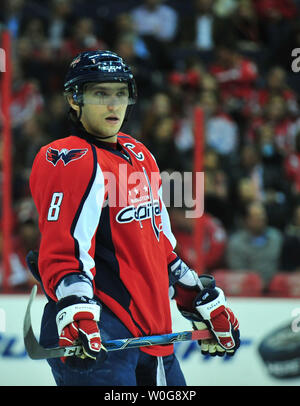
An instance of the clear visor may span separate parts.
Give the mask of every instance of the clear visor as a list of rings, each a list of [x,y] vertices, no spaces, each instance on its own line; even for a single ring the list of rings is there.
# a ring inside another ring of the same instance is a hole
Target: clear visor
[[[128,105],[135,104],[135,100],[129,97],[129,93],[128,86],[126,85],[118,88],[106,88],[99,86],[95,86],[87,87],[83,92],[83,104],[102,105]]]

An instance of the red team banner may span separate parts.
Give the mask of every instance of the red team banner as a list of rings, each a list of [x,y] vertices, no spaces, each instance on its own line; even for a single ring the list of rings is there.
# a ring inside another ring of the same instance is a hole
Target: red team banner
[[[196,107],[194,113],[194,175],[197,180],[197,174],[203,173],[203,167],[204,145],[204,112],[200,107]],[[202,251],[204,235],[204,230],[202,216],[203,215],[195,217],[194,234],[194,246],[196,254],[196,264],[195,269],[199,275],[204,272],[203,256]],[[196,187],[198,182],[195,182],[194,188],[194,192],[196,197],[198,196]],[[203,183],[202,193],[204,194],[204,185]],[[202,198],[204,199],[204,195]]]
[[[12,160],[11,156],[12,146],[10,108],[11,100],[11,39],[8,31],[4,31],[2,35],[2,51],[1,55],[3,56],[1,66],[5,68],[2,72],[1,76],[1,106],[3,125],[2,135],[3,147],[3,175],[2,198],[1,206],[2,206],[1,220],[3,233],[3,254],[4,274],[2,277],[2,287],[4,292],[9,291],[10,260],[10,256],[12,248]]]

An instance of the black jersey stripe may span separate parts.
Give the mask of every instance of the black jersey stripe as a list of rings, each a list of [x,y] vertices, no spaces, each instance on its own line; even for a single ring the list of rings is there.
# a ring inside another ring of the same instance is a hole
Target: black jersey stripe
[[[110,216],[109,205],[106,205],[102,210],[99,225],[96,236],[96,243],[95,256],[96,272],[94,280],[97,288],[120,304],[127,313],[135,325],[143,335],[146,335],[142,328],[133,317],[130,310],[131,296],[128,290],[120,278],[120,269],[112,237],[112,234],[110,224]]]

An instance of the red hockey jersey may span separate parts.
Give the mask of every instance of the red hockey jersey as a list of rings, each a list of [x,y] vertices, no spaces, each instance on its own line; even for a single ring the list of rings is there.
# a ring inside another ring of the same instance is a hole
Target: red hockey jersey
[[[152,155],[144,145],[126,134],[119,133],[116,148],[97,141],[83,131],[67,137],[57,140],[41,148],[35,159],[30,179],[31,192],[39,214],[39,226],[41,234],[41,241],[39,253],[39,269],[46,293],[56,302],[56,287],[65,275],[75,273],[82,273],[93,281],[94,293],[126,326],[134,336],[163,334],[172,332],[170,306],[168,292],[168,265],[174,258],[173,250],[176,242],[171,230],[168,214],[161,198],[161,181],[158,168]],[[145,347],[144,351],[153,355],[167,355],[173,352],[173,345],[167,346]]]

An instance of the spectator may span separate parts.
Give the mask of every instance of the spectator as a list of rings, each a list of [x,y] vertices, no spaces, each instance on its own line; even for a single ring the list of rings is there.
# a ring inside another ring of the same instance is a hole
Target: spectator
[[[153,127],[151,132],[151,136],[148,138],[147,146],[153,155],[156,156],[156,160],[160,171],[180,171],[184,169],[182,162],[181,155],[176,147],[174,134],[175,130],[175,121],[173,117],[169,115],[165,115],[159,118],[158,118]]]
[[[47,36],[46,24],[44,20],[38,17],[34,17],[27,20],[21,32],[21,35],[17,42],[18,54],[20,58],[20,64],[24,72],[24,76],[27,78],[32,78],[39,83],[39,86],[43,92],[49,92],[49,77],[51,77],[51,69],[53,65],[53,59],[51,51],[50,43]]]
[[[299,112],[299,108],[298,104],[297,95],[295,91],[291,89],[287,82],[287,74],[285,70],[279,66],[274,66],[267,72],[266,77],[266,81],[265,85],[257,89],[249,99],[249,114],[251,114],[250,118],[254,116],[260,116],[263,114],[265,105],[268,103],[273,96],[277,96],[281,97],[285,100],[287,109],[287,113],[291,118],[296,117]]]
[[[258,140],[260,130],[263,125],[267,125],[272,128],[274,136],[274,140],[279,152],[284,156],[292,152],[294,148],[294,141],[292,133],[293,120],[288,115],[288,106],[286,100],[281,96],[276,95],[269,98],[268,102],[265,105],[263,114],[259,117],[256,117],[250,124],[246,134],[246,138],[248,141],[255,142]]]
[[[3,0],[0,12],[0,19],[5,22],[12,36],[15,40],[20,34],[20,30],[22,25],[26,18],[24,12],[26,8],[25,4],[25,0]]]
[[[219,89],[218,84],[214,76],[209,73],[206,71],[204,71],[202,76],[201,87],[202,91],[208,91],[219,92]]]
[[[260,104],[262,105],[268,101],[271,97],[277,95],[283,97],[287,104],[287,110],[289,114],[294,116],[299,113],[299,109],[296,92],[292,89],[290,87],[287,82],[287,73],[284,69],[279,66],[275,66],[270,69],[267,74],[266,79],[266,87],[260,91]]]
[[[30,196],[26,197],[18,200],[18,204],[16,206],[16,212],[17,216],[16,225],[21,225],[30,222],[30,224],[35,223],[37,226],[38,219],[38,215],[35,204]],[[33,245],[37,245],[37,238],[31,239],[30,237],[30,241],[35,241]],[[35,235],[37,236],[39,232],[38,228],[36,228],[36,233]],[[33,247],[32,247],[29,249],[37,249]],[[31,242],[27,243],[31,244]]]
[[[227,233],[221,221],[207,213],[203,215],[204,240],[203,242],[204,268],[208,273],[219,267],[223,266],[224,262],[224,256],[226,248],[227,240]]]
[[[172,67],[171,50],[170,46],[175,37],[177,29],[178,19],[177,13],[175,9],[169,5],[163,4],[163,0],[144,0],[141,5],[134,8],[130,12],[136,32],[143,40],[152,58],[155,62],[158,71],[166,72]]]
[[[141,121],[141,130],[139,138],[143,140],[147,144],[149,139],[151,138],[152,133],[154,126],[157,121],[163,117],[167,116],[172,115],[173,109],[172,102],[170,97],[168,93],[163,91],[159,91],[155,93],[151,97],[150,103],[147,104],[147,108],[143,117]]]
[[[15,171],[23,181],[24,186],[27,185],[28,190],[28,181],[33,161],[36,154],[43,144],[44,145],[48,143],[46,142],[50,142],[50,137],[45,131],[43,117],[35,115],[23,125],[22,131],[20,133],[20,137],[18,143],[18,149],[16,149],[16,160]]]
[[[244,226],[236,230],[229,238],[226,255],[227,259],[227,264],[230,269],[236,271],[253,271],[258,272],[266,289],[270,281],[279,269],[280,265],[280,258],[282,243],[282,233],[276,229],[269,226],[266,211],[264,205],[258,202],[254,202],[247,207],[244,219]]]
[[[230,16],[236,9],[240,1],[241,0],[215,0],[214,3],[214,9],[217,15],[224,18]]]
[[[184,117],[186,113],[188,116],[190,112],[194,107],[199,92],[207,86],[208,90],[217,86],[212,77],[208,75],[199,57],[191,57],[186,59],[184,66],[180,69],[172,69],[167,76],[167,84],[169,93],[172,99],[173,105],[178,115]]]
[[[293,0],[252,0],[257,14],[263,30],[264,40],[266,47],[269,51],[267,55],[273,63],[273,56],[276,56],[276,52],[282,44],[285,44],[291,30],[291,21],[297,18],[298,15],[297,8]]]
[[[70,37],[65,40],[60,49],[60,57],[63,60],[67,60],[71,59],[81,52],[96,49],[106,49],[107,47],[104,41],[97,37],[97,33],[95,27],[95,22],[91,18],[85,17],[79,17],[74,24]]]
[[[177,30],[177,21],[178,17],[174,8],[164,4],[162,4],[163,0],[144,0],[142,4],[131,10],[131,14],[137,33],[142,36],[149,36],[161,42],[170,42],[173,40]]]
[[[205,211],[220,220],[226,229],[231,229],[233,225],[233,220],[234,218],[232,209],[233,205],[230,201],[230,189],[229,178],[221,165],[221,161],[219,156],[215,150],[206,147],[204,158],[204,169],[205,177],[204,175],[205,189]]]
[[[214,150],[229,161],[234,158],[238,148],[239,136],[239,131],[238,127],[230,115],[223,112],[216,93],[211,91],[203,91],[200,96],[199,101],[202,108],[205,114],[205,120],[206,124],[205,129],[205,137],[206,145]]]
[[[264,163],[259,149],[254,145],[244,145],[240,152],[240,162],[232,171],[231,186],[232,184],[232,198],[235,208],[236,214],[241,214],[245,206],[245,202],[254,200],[259,201],[264,204],[268,212],[269,223],[273,226],[282,229],[285,225],[287,215],[290,209],[289,198],[290,200],[290,190],[284,175],[283,168],[272,163],[268,164]]]
[[[280,150],[276,142],[275,134],[271,125],[267,124],[263,124],[257,131],[258,135],[256,145],[259,152],[261,156],[262,163],[267,166],[275,168],[283,168],[283,163],[284,159]]]
[[[191,154],[194,146],[194,134],[193,129],[194,115],[194,111],[199,93],[203,89],[213,89],[217,86],[213,77],[207,73],[199,58],[195,57],[192,57],[187,60],[185,69],[182,72],[174,70],[168,75],[168,91],[172,100],[173,110],[177,117],[177,125],[176,144],[178,148],[187,159],[187,170],[192,170]]]
[[[283,237],[283,243],[281,255],[281,265],[280,267],[281,271],[289,271],[287,272],[296,271],[300,271],[300,258],[299,254],[300,250],[300,206],[299,204],[294,208],[293,216],[291,220],[284,231]]]
[[[274,22],[284,19],[292,19],[296,17],[297,13],[297,8],[293,0],[253,0],[254,6],[260,18],[265,22],[267,21]]]
[[[136,82],[139,89],[143,89],[143,99],[147,99],[152,95],[155,88],[155,84],[154,77],[156,70],[155,65],[153,65],[151,58],[147,59],[143,59],[136,53],[135,48],[135,44],[136,36],[129,33],[117,37],[114,46],[114,51],[126,60],[132,71],[135,77]]]
[[[256,52],[260,50],[262,45],[261,29],[254,6],[252,0],[241,0],[236,3],[236,8],[228,18],[224,20],[224,28],[223,26],[224,33],[227,28],[227,35],[231,35],[237,46],[239,50],[246,52]]]
[[[123,12],[116,16],[115,21],[110,24],[110,39],[108,34],[106,35],[107,41],[110,41],[110,45],[115,48],[116,43],[120,38],[125,37],[131,36],[133,43],[134,52],[136,56],[145,61],[149,62],[151,55],[147,46],[141,35],[136,31],[132,16],[130,13]]]
[[[219,18],[214,9],[213,0],[193,0],[193,11],[186,16],[182,17],[179,24],[180,30],[178,33],[178,42],[180,47],[199,51],[208,52],[208,53],[214,50],[220,36],[219,29],[224,20],[223,18]]]
[[[51,0],[51,3],[49,9],[48,27],[47,27],[49,42],[52,50],[55,51],[59,50],[62,46],[66,38],[70,36],[70,28],[72,27],[74,18],[71,0]]]
[[[11,184],[12,192],[12,204],[15,205],[17,201],[25,195],[27,190],[28,189],[24,183],[24,178],[23,176],[24,168],[22,168],[21,174],[18,169],[17,164],[12,166],[12,186]],[[1,208],[2,206],[3,193],[5,192],[3,188],[4,184],[4,169],[3,165],[4,159],[4,147],[3,136],[0,130],[0,214],[2,210]],[[11,157],[12,163],[17,162],[16,157],[17,156],[16,149],[14,145],[12,145]],[[0,217],[0,225],[1,223],[1,215]]]
[[[171,71],[168,77],[169,86],[177,88],[177,91],[182,91],[182,97],[184,97],[184,93],[194,91],[199,91],[202,85],[203,78],[206,72],[199,58],[195,57],[191,57],[187,59],[185,64],[185,68],[181,70],[177,70]]]
[[[26,263],[24,254],[22,249],[16,236],[14,234],[12,251],[9,257],[9,261],[11,269],[11,272],[8,279],[8,286],[9,290],[22,290],[27,289],[33,284],[33,279],[29,270]],[[0,289],[3,284],[4,267],[3,260],[3,231],[1,225],[0,230]]]
[[[256,64],[251,60],[245,57],[239,52],[237,50],[234,44],[219,44],[216,50],[216,60],[209,66],[209,71],[216,79],[219,85],[221,100],[230,111],[242,111],[244,105],[252,94],[255,88],[257,79],[259,74]]]
[[[43,117],[44,119],[45,130],[43,131],[50,136],[48,137],[52,140],[58,138],[62,135],[60,134],[64,134],[70,129],[70,125],[66,117],[67,105],[63,98],[62,98],[60,93],[56,92],[52,92],[48,99],[47,111],[47,115]]]
[[[33,219],[29,218],[23,221],[19,221],[17,228],[18,236],[18,249],[23,258],[26,258],[27,253],[31,250],[38,250],[39,246],[40,238],[39,230],[36,223]]]
[[[205,213],[201,219],[204,231],[204,239],[202,249],[202,253],[204,257],[204,262],[203,264],[205,272],[209,272],[223,265],[227,239],[227,233],[224,227],[220,221],[212,215]],[[195,220],[191,219],[185,217],[185,211],[181,208],[172,208],[170,211],[170,216],[173,226],[174,235],[177,241],[177,249],[180,253],[181,257],[191,268],[195,269],[197,268],[196,259],[196,250],[193,232],[194,232]]]
[[[39,88],[38,83],[32,80],[27,80],[24,78],[24,74],[18,60],[14,60],[12,64],[12,88],[11,113],[11,117],[12,125],[13,129],[18,130],[29,120],[35,115],[41,113],[44,107],[44,98]],[[1,94],[0,97],[1,100]]]
[[[244,209],[247,205],[251,203],[256,201],[257,197],[257,192],[254,181],[253,183],[250,177],[240,177],[235,185],[235,191],[236,199],[234,205],[236,209],[235,212],[235,221],[236,219],[235,225],[238,226],[240,225]]]
[[[295,199],[300,197],[300,131],[296,134],[295,141],[295,150],[286,156],[284,163],[284,167],[286,178],[291,184],[292,193]]]

